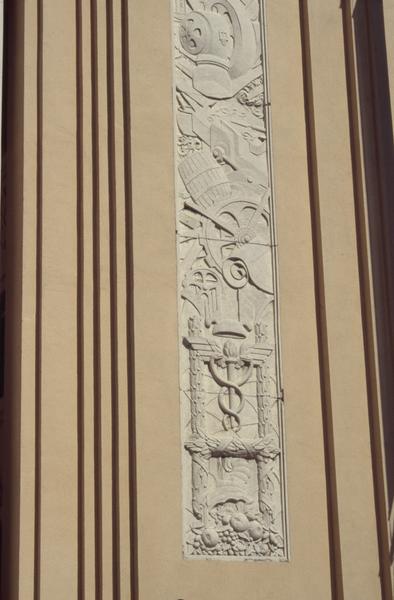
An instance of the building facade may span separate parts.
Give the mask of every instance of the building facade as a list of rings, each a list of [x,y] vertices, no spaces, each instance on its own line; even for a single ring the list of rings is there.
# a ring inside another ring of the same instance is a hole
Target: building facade
[[[294,600],[393,600],[394,283],[393,227],[394,157],[391,100],[394,96],[394,0],[143,0],[17,0],[4,3],[2,263],[5,331],[1,435],[1,597],[5,600]]]

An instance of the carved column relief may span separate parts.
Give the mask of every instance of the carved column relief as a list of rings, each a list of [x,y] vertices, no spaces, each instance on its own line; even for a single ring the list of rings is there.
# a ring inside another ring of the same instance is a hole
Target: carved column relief
[[[272,192],[269,115],[266,81],[263,10],[258,0],[174,0],[174,70],[178,271],[179,275],[180,378],[184,453],[183,457],[184,553],[185,557],[283,560],[287,558],[286,520],[282,419],[282,397],[279,354],[275,231]]]

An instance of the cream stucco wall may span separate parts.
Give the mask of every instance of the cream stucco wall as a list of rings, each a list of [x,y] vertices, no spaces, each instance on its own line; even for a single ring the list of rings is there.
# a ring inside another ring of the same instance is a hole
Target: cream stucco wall
[[[272,115],[273,157],[279,249],[280,311],[284,386],[290,561],[282,563],[235,563],[182,560],[181,452],[179,407],[171,35],[170,3],[151,0],[36,1],[15,4],[15,61],[9,87],[15,101],[10,116],[10,249],[8,260],[11,304],[7,342],[7,390],[10,400],[11,439],[8,448],[13,485],[9,501],[9,539],[10,574],[4,597],[10,600],[130,599],[165,600],[305,599],[390,600],[389,579],[382,588],[380,575],[387,567],[379,551],[383,528],[377,521],[376,472],[370,424],[371,416],[363,317],[359,238],[355,209],[354,142],[349,124],[349,98],[342,14],[336,2],[266,1]],[[309,3],[309,28],[304,9]]]

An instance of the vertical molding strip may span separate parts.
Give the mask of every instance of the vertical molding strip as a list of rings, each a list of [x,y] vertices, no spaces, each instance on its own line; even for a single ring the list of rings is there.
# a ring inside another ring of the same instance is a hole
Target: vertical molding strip
[[[130,557],[130,576],[131,600],[138,600],[139,595],[138,588],[138,549],[137,526],[136,454],[135,415],[135,384],[134,380],[135,366],[134,331],[134,280],[133,267],[134,263],[133,248],[133,205],[132,182],[131,121],[131,93],[130,70],[130,45],[129,0],[121,0],[122,44],[122,78],[123,112],[124,169],[125,187],[125,241],[126,263],[126,287],[127,367],[129,444],[128,450],[129,468],[130,524],[129,529]]]
[[[100,235],[99,231],[100,209],[99,159],[99,149],[98,130],[99,126],[98,107],[98,76],[97,43],[97,0],[91,0],[91,70],[92,104],[91,110],[92,126],[92,166],[93,200],[92,212],[93,226],[93,297],[94,377],[94,451],[95,511],[95,593],[97,600],[102,600],[102,486],[101,473],[102,469],[101,436],[101,388],[100,384],[101,364],[101,355],[100,351],[101,341],[100,312]]]
[[[369,265],[367,219],[364,200],[361,150],[356,73],[351,5],[349,0],[343,0],[342,5],[343,30],[349,114],[349,122],[354,193],[354,201],[357,237],[357,244],[360,278],[360,292],[363,326],[364,346],[368,395],[371,439],[372,469],[373,473],[380,569],[380,575],[382,594],[382,600],[392,600],[393,592],[390,569],[390,556],[388,532],[388,522],[384,484],[382,444],[380,425],[378,379],[376,367],[374,329],[372,301],[373,295]],[[366,2],[368,30],[369,10],[369,2]],[[370,48],[370,38],[368,44]]]
[[[323,424],[326,468],[327,492],[327,507],[329,519],[329,543],[330,547],[332,594],[333,600],[344,600],[341,557],[341,552],[335,467],[335,453],[333,435],[333,419],[332,415],[327,326],[325,311],[325,285],[324,281],[319,196],[319,188],[315,131],[311,55],[309,27],[308,0],[299,0],[303,63],[306,129],[308,156],[313,253],[314,257],[315,283],[317,321]]]
[[[35,553],[34,560],[35,564],[34,571],[34,600],[40,600],[41,592],[41,579],[40,575],[41,561],[41,422],[42,414],[41,398],[42,356],[42,256],[43,234],[42,226],[43,212],[43,167],[42,163],[43,157],[43,0],[37,0],[37,151],[36,191],[37,211],[36,256],[36,326],[35,401],[36,412],[35,425],[35,514],[34,533]]]
[[[14,274],[9,282],[8,306],[12,310],[8,313],[7,342],[6,392],[12,401],[10,416],[12,453],[11,465],[12,481],[9,540],[11,548],[5,598],[9,594],[10,599],[34,598],[36,579],[36,499],[35,466],[36,460],[35,445],[36,423],[35,383],[36,313],[37,256],[37,202],[36,198],[37,158],[37,85],[38,29],[37,24],[38,10],[36,1],[25,5],[13,3],[11,12],[13,19],[12,27],[8,31],[13,37],[12,73],[12,109],[8,115],[12,130],[7,163],[10,168],[8,181],[9,201],[13,203],[13,210],[7,224],[11,239],[12,258],[8,252],[7,261],[12,269],[7,272]],[[32,160],[24,161],[22,157],[25,150]],[[27,327],[25,318],[29,315],[33,315]],[[32,441],[22,446],[21,442],[24,438]],[[20,362],[13,360],[13,356],[22,357]]]
[[[99,291],[100,315],[100,378],[101,418],[100,422],[101,460],[101,513],[102,535],[102,594],[104,600],[113,595],[113,512],[114,508],[113,487],[113,418],[111,340],[111,250],[110,227],[110,197],[109,188],[110,180],[108,151],[109,135],[108,110],[109,103],[108,92],[108,82],[107,11],[107,1],[97,0],[97,53],[98,79],[97,83],[98,123],[99,164],[98,180],[100,188],[99,209],[99,219],[100,287]]]
[[[83,28],[81,0],[76,0],[76,99],[77,121],[77,150],[76,154],[77,188],[77,330],[77,365],[78,381],[77,385],[78,403],[78,600],[85,600],[85,555],[86,551],[85,538],[85,409],[85,383],[84,360],[85,334],[84,323],[85,318],[84,299],[85,295],[84,284],[84,271],[85,267],[84,252],[84,121],[83,117],[84,113],[83,100],[84,93],[83,78]]]
[[[77,327],[78,335],[77,344],[78,398],[78,600],[85,600],[85,572],[84,497],[85,476],[84,467],[84,431],[85,427],[84,412],[84,367],[83,363],[84,343],[84,262],[83,239],[84,224],[83,205],[83,151],[84,147],[83,126],[83,87],[82,36],[82,17],[81,0],[76,0],[76,86],[77,126],[77,231]]]
[[[123,129],[124,123],[123,74],[122,55],[122,0],[113,0],[112,30],[113,98],[113,150],[114,174],[116,185],[116,204],[113,211],[111,231],[113,259],[114,281],[116,288],[116,312],[113,325],[116,333],[116,344],[114,358],[116,373],[116,403],[114,412],[116,440],[116,461],[114,461],[115,477],[114,501],[117,523],[116,551],[118,558],[115,575],[117,579],[118,597],[123,600],[129,600],[131,595],[130,566],[130,558],[131,550],[129,533],[130,527],[130,501],[129,493],[130,485],[129,441],[130,433],[129,420],[128,377],[127,298],[128,290],[127,283],[126,210],[125,200],[126,196],[125,165],[124,159],[125,145]]]
[[[113,500],[112,513],[112,543],[113,583],[113,599],[118,600],[120,596],[120,569],[119,564],[120,558],[119,535],[119,417],[118,394],[118,346],[117,313],[118,309],[117,298],[117,256],[116,252],[117,230],[116,220],[117,216],[116,203],[117,199],[115,153],[115,118],[114,95],[114,75],[113,0],[107,0],[106,7],[107,72],[108,154],[108,177],[109,211],[110,261],[110,290],[111,378],[112,430],[112,496]]]
[[[95,418],[95,359],[94,320],[95,286],[93,266],[94,260],[93,246],[94,242],[93,227],[93,188],[94,184],[92,142],[92,92],[91,69],[92,60],[91,11],[90,2],[81,2],[81,19],[82,89],[82,105],[79,109],[82,114],[81,132],[83,139],[82,155],[79,164],[83,161],[81,168],[83,180],[83,193],[81,211],[81,226],[83,225],[81,236],[81,246],[83,269],[79,274],[82,279],[83,296],[81,300],[84,306],[79,309],[83,312],[83,348],[82,369],[80,385],[83,385],[83,421],[83,445],[80,450],[84,473],[83,488],[83,525],[84,529],[83,586],[84,600],[95,600],[96,586],[96,545],[97,539],[96,530],[95,491],[96,487],[95,466],[95,433],[96,429]]]

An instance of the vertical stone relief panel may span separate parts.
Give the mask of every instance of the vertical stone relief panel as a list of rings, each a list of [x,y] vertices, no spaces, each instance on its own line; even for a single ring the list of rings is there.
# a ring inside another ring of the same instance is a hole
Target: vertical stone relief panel
[[[278,332],[278,312],[275,233],[272,188],[269,115],[265,47],[263,5],[257,0],[174,0],[174,79],[177,229],[180,349],[180,376],[183,452],[184,557],[250,560],[287,559],[287,552],[282,413],[282,394]]]

